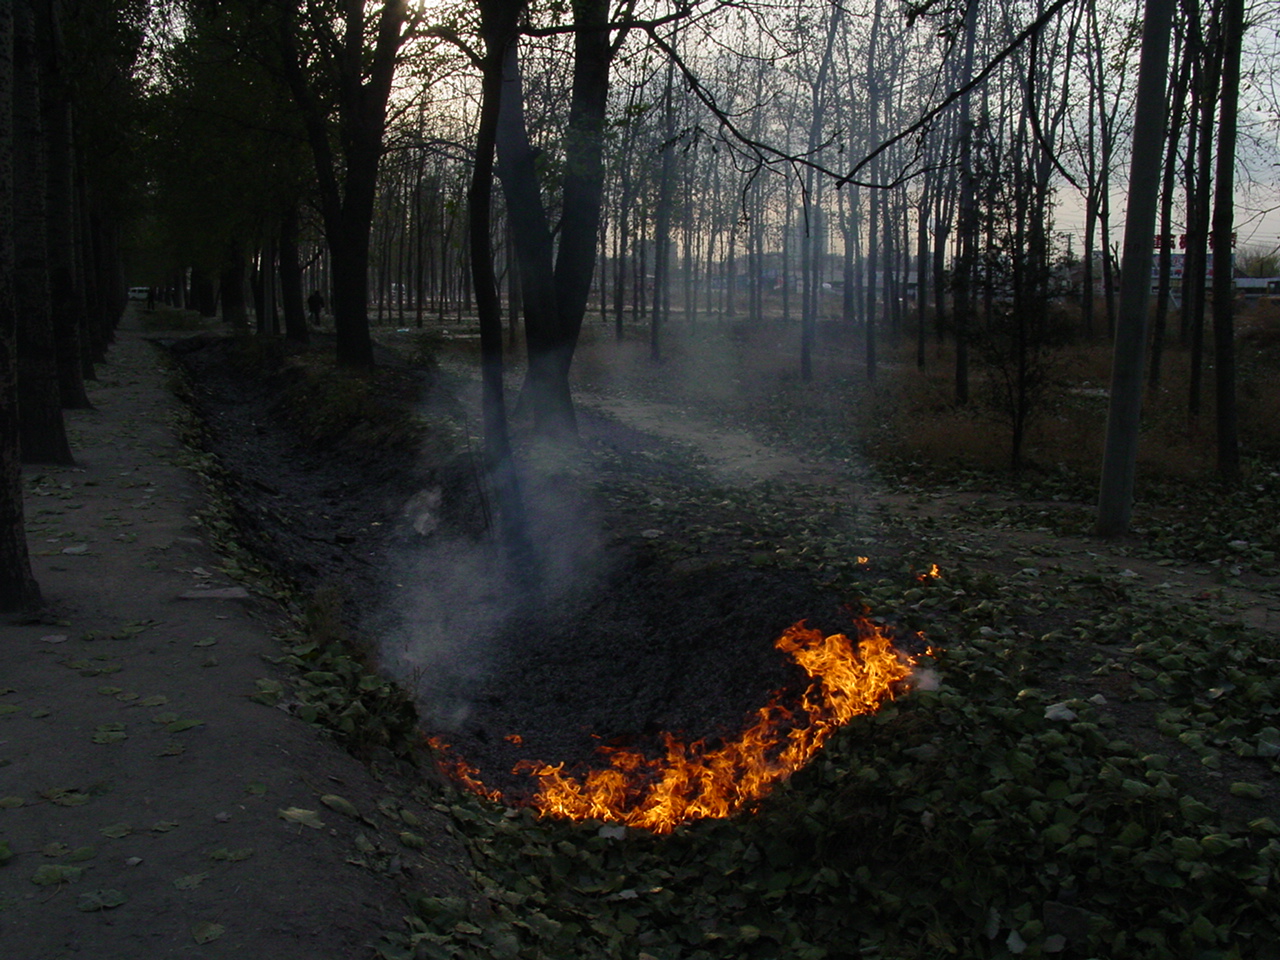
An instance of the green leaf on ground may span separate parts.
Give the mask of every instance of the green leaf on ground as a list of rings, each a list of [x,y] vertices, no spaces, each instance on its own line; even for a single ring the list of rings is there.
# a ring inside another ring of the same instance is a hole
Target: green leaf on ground
[[[203,921],[196,924],[191,928],[192,936],[196,943],[203,944],[219,939],[225,932],[224,926],[215,922]]]
[[[30,712],[29,716],[34,719],[40,719],[51,715],[51,710],[46,707],[37,707]]]
[[[340,796],[332,794],[320,796],[320,801],[326,806],[342,814],[352,818],[359,818],[359,813],[357,809],[351,802]]]
[[[166,724],[166,731],[170,733],[179,733],[203,725],[205,721],[187,718],[179,720]]]
[[[33,883],[43,886],[48,886],[75,881],[81,876],[84,868],[57,864],[48,864],[37,868],[31,879]]]
[[[213,638],[205,638],[194,643],[193,646],[198,648],[216,645],[218,641]]]
[[[92,859],[97,856],[97,848],[92,845],[86,845],[73,850],[68,854],[66,858],[68,862],[80,862]]]
[[[104,836],[113,839],[119,839],[129,835],[134,831],[130,824],[121,822],[100,828],[100,833]]]
[[[298,823],[316,829],[321,829],[324,825],[315,811],[294,807],[290,808],[278,810],[279,816],[288,821]]]
[[[10,716],[21,711],[23,707],[12,704],[0,704],[0,717]]]
[[[174,887],[180,890],[189,890],[197,887],[210,875],[206,872],[182,876],[172,881]]]
[[[128,738],[125,729],[125,724],[116,722],[100,725],[96,729],[91,741],[98,744],[108,744],[121,742]]]
[[[69,807],[82,805],[88,802],[90,798],[88,794],[73,790],[61,788],[52,788],[41,795],[56,805]]]
[[[421,850],[426,848],[426,841],[419,835],[406,830],[399,833],[399,839],[401,843],[413,849]]]
[[[0,798],[0,809],[12,809],[22,807],[25,802],[24,798],[16,796],[5,796]]]
[[[162,750],[157,753],[157,756],[175,756],[184,753],[185,748],[182,744],[175,742],[169,742]]]
[[[60,842],[52,842],[45,845],[41,851],[44,856],[54,858],[61,857],[70,852],[71,848],[67,844]]]
[[[168,724],[176,721],[181,717],[178,713],[170,711],[165,711],[155,714],[151,718],[152,722],[163,724]]]
[[[150,830],[156,833],[166,833],[176,828],[178,823],[170,821],[157,821],[151,825]]]
[[[84,912],[92,912],[115,908],[126,902],[128,898],[121,892],[113,889],[105,889],[80,894],[77,903],[77,909]]]
[[[221,861],[234,862],[244,861],[253,855],[253,848],[246,848],[230,849],[224,847],[211,850],[208,855],[210,859]]]
[[[114,696],[120,693],[124,692],[122,688],[114,686],[100,686],[97,690],[98,693],[105,696]]]
[[[165,705],[169,702],[168,697],[163,695],[153,695],[139,700],[137,705],[145,707],[153,707]]]
[[[252,796],[262,796],[267,792],[267,788],[265,784],[260,782],[249,782],[245,788],[245,793]]]
[[[0,865],[2,865],[12,858],[13,854],[7,842],[0,839]]]

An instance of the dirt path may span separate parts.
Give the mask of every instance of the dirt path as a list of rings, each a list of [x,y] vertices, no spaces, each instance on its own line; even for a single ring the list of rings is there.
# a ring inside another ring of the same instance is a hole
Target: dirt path
[[[227,579],[195,518],[206,500],[186,468],[172,427],[179,407],[166,388],[167,372],[129,315],[90,395],[96,409],[68,415],[77,466],[28,469],[26,503],[35,572],[49,607],[41,622],[0,623],[0,954],[8,960],[204,957],[347,958],[361,956],[382,930],[400,927],[401,887],[406,881],[440,894],[464,891],[463,851],[451,842],[436,813],[410,797],[410,785],[393,765],[365,767],[298,718],[248,699],[258,679],[273,676],[282,611]],[[361,820],[322,805],[322,795],[337,795],[355,805]],[[408,822],[431,842],[423,851],[399,842]]]
[[[736,487],[776,481],[821,488],[825,495],[856,498],[866,514],[929,520],[934,527],[949,531],[953,542],[986,547],[985,556],[970,559],[974,567],[1006,573],[1026,564],[1011,564],[1014,558],[1034,555],[1041,564],[1076,572],[1112,568],[1131,585],[1183,598],[1221,596],[1248,626],[1280,633],[1280,603],[1273,593],[1224,584],[1221,572],[1192,562],[1170,565],[1133,556],[1123,543],[1003,527],[996,529],[966,516],[966,510],[980,499],[999,510],[999,498],[956,491],[926,497],[883,489],[831,463],[794,454],[763,443],[742,429],[712,422],[686,404],[655,402],[638,396],[579,391],[576,401],[638,430],[680,444],[695,452],[715,482]]]

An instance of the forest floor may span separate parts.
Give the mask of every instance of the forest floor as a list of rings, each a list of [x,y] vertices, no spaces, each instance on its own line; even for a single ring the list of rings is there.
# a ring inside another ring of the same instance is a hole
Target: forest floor
[[[432,736],[511,806],[529,801],[535,785],[521,767],[562,763],[572,772],[600,766],[600,747],[657,751],[668,733],[716,742],[779,690],[799,693],[806,680],[773,649],[779,633],[797,620],[836,633],[867,608],[922,654],[924,629],[944,678],[1004,684],[1047,708],[1065,704],[1168,763],[1183,790],[1230,826],[1280,819],[1279,736],[1268,720],[1181,739],[1175,655],[1204,677],[1217,676],[1186,648],[1143,650],[1171,617],[1262,638],[1261,664],[1280,638],[1273,544],[1219,530],[1221,543],[1198,543],[1195,522],[1171,541],[1157,503],[1123,542],[1088,536],[1089,496],[1065,481],[1029,487],[929,476],[930,468],[875,469],[848,443],[848,403],[831,397],[856,362],[832,350],[814,385],[797,381],[785,342],[707,325],[652,365],[643,343],[588,336],[575,363],[581,444],[552,449],[517,442],[537,575],[507,560],[490,533],[494,494],[474,466],[478,415],[472,341],[465,333],[382,331],[377,381],[334,380],[312,356],[157,330],[143,338],[131,313],[93,394],[96,410],[70,414],[78,465],[28,472],[29,535],[48,610],[38,622],[0,625],[0,939],[13,957],[361,956],[400,921],[406,894],[421,916],[472,912],[450,937],[487,936],[500,899],[470,872],[484,866],[464,844],[471,813],[442,781],[421,735]],[[1040,933],[1050,953],[1083,935],[1065,906]],[[486,939],[475,955],[516,955]],[[388,402],[411,417],[380,419]]]

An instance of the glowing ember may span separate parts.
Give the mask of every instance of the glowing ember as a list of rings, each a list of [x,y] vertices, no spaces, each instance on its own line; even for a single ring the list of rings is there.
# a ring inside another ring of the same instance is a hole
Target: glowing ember
[[[937,579],[941,577],[940,569],[936,563],[931,563],[929,570],[924,573],[917,575],[917,579],[923,582],[932,579]]]
[[[545,814],[576,820],[600,819],[666,833],[682,822],[705,818],[724,818],[762,798],[771,787],[805,765],[836,730],[856,715],[874,712],[911,673],[912,663],[894,648],[888,633],[865,619],[857,620],[858,650],[844,633],[826,636],[797,622],[776,641],[777,648],[791,655],[813,680],[794,711],[776,700],[756,711],[754,722],[735,739],[710,748],[703,740],[687,743],[670,734],[663,734],[665,755],[655,759],[624,749],[604,750],[611,763],[608,769],[589,771],[581,781],[564,773],[563,765],[521,761],[514,770],[536,776],[540,786],[531,804]],[[455,759],[449,772],[467,787],[492,798],[495,794],[482,786],[474,769]]]

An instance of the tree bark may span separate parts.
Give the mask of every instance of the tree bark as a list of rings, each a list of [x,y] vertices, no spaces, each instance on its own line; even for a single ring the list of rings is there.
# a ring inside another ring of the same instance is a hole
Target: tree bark
[[[51,315],[46,200],[46,153],[40,111],[39,59],[37,47],[34,3],[29,0],[14,4],[14,62],[13,133],[14,165],[13,182],[15,271],[14,276],[15,303],[18,316],[17,345],[21,458],[25,463],[73,464],[62,413],[55,338]]]
[[[301,112],[316,165],[321,210],[332,259],[332,302],[336,339],[336,362],[343,367],[370,368],[374,363],[367,308],[370,235],[388,100],[407,15],[407,0],[384,0],[377,12],[376,38],[372,51],[365,45],[366,15],[363,3],[347,2],[342,25],[345,36],[325,38],[339,54],[331,59],[332,74],[321,81],[337,86],[339,156],[335,155],[330,119],[313,88],[314,78],[308,77],[300,49],[296,12],[291,4],[283,5],[278,36],[286,80]]]
[[[298,245],[299,216],[296,204],[287,207],[281,217],[278,246],[280,287],[286,339],[306,345],[309,341],[309,332],[306,320],[306,312]]]
[[[514,42],[506,52],[501,114],[497,130],[499,170],[517,248],[524,292],[528,367],[525,389],[534,417],[535,430],[544,436],[576,436],[576,422],[568,377],[586,309],[594,269],[603,183],[603,133],[608,90],[608,73],[612,55],[607,27],[609,8],[606,0],[574,0],[574,75],[567,126],[564,139],[565,157],[559,240],[553,267],[551,233],[539,191],[523,115],[518,59]]]
[[[1224,0],[1223,36],[1224,52],[1218,130],[1218,149],[1213,221],[1213,248],[1215,267],[1213,287],[1213,326],[1215,349],[1215,384],[1218,474],[1226,482],[1237,483],[1241,475],[1236,394],[1235,388],[1236,370],[1234,346],[1234,281],[1232,263],[1234,207],[1233,203],[1242,38],[1244,30],[1244,0]]]
[[[62,40],[61,3],[57,0],[38,0],[36,21],[37,39],[41,55],[41,113],[46,146],[46,211],[50,289],[50,310],[55,340],[61,401],[65,408],[87,409],[92,407],[86,392],[81,361],[81,324],[84,313],[83,291],[76,263],[72,103],[64,66],[66,54]]]
[[[14,98],[14,8],[9,4],[0,4],[0,613],[16,612],[39,605],[40,592],[31,570],[25,531],[22,480],[20,464],[16,340],[18,327],[14,289],[13,199],[14,195],[13,131],[12,114]]]
[[[1122,273],[1121,304],[1115,336],[1108,423],[1098,505],[1097,533],[1105,538],[1125,534],[1131,521],[1141,409],[1147,313],[1150,296],[1151,238],[1155,222],[1166,112],[1165,77],[1174,0],[1146,0],[1138,83]]]
[[[502,101],[507,93],[503,67],[516,40],[516,25],[525,0],[483,0],[481,10],[486,49],[482,70],[482,98],[472,179],[468,191],[468,216],[470,261],[481,339],[482,411],[486,465],[491,474],[498,497],[501,535],[518,576],[533,577],[532,551],[529,544],[522,495],[511,451],[505,407],[503,376],[503,336],[500,304],[494,267],[491,234],[492,191],[495,153]]]

